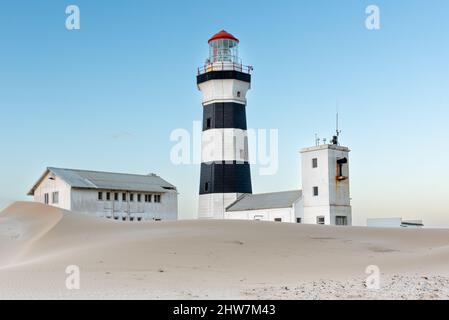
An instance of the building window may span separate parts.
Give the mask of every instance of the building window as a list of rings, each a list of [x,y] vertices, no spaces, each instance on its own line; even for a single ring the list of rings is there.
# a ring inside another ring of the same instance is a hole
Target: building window
[[[211,127],[211,118],[207,118],[206,121],[206,129],[210,129]]]
[[[241,97],[241,92],[239,91],[237,91],[237,97],[241,98],[239,97]]]
[[[296,222],[298,223],[302,223],[301,218],[296,218]]]
[[[103,192],[98,192],[98,200],[103,200]]]
[[[114,201],[119,201],[119,193],[114,193]]]
[[[137,194],[137,201],[140,202],[141,202],[141,194]]]
[[[275,218],[274,221],[277,222],[282,222],[282,218]]]
[[[319,191],[318,186],[314,186],[313,189],[313,196],[318,196],[319,195]]]
[[[122,201],[125,202],[127,201],[127,198],[126,193],[122,193]]]
[[[148,196],[148,201],[146,202],[152,202],[152,195],[150,194],[146,195]]]
[[[49,204],[49,195],[50,194],[46,193],[44,195],[44,202],[45,204]]]
[[[154,195],[154,202],[156,203],[160,203],[161,201],[161,195]]]
[[[318,216],[316,219],[317,224],[322,225],[326,224],[325,223],[325,217],[323,216]]]
[[[318,159],[317,158],[313,158],[312,161],[312,168],[317,168],[318,166]]]
[[[134,194],[130,193],[130,202],[133,202],[134,200]]]
[[[110,192],[106,192],[106,200],[109,201],[110,201],[111,196],[110,198],[111,195]]]
[[[59,202],[59,192],[53,192],[52,195],[52,203],[54,204],[58,204]]]
[[[343,172],[343,165],[347,164],[348,162],[347,158],[337,159],[337,179],[340,180],[344,180],[345,178],[345,176]]]
[[[206,192],[209,191],[209,184],[210,183],[206,182],[204,188],[204,189]]]
[[[347,225],[347,217],[345,216],[336,216],[336,225],[345,226]]]

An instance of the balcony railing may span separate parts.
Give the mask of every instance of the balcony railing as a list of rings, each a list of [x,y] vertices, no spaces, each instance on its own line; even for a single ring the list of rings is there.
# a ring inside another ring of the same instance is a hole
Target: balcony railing
[[[198,75],[213,71],[237,71],[249,74],[253,71],[253,67],[251,66],[246,66],[242,64],[240,64],[229,62],[214,62],[198,68]]]

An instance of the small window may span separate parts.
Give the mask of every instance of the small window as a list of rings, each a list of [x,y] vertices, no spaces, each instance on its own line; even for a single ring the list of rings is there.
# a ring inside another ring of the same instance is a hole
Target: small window
[[[148,202],[148,196],[146,193],[144,196],[144,201],[145,203]]]
[[[111,196],[110,192],[106,192],[106,200],[109,201],[110,201]]]
[[[318,186],[314,186],[313,189],[313,196],[318,196],[319,195],[319,191]]]
[[[209,191],[209,184],[210,183],[206,182],[204,188],[204,189],[206,192]]]
[[[346,226],[347,224],[347,217],[345,216],[336,216],[336,225],[342,226]]]
[[[206,129],[210,129],[211,127],[211,118],[207,118],[206,121]]]
[[[58,204],[59,202],[59,192],[53,192],[52,195],[52,203],[54,204]]]
[[[317,158],[313,158],[312,161],[312,168],[317,168],[318,166],[318,159]]]
[[[150,193],[148,196],[148,202],[152,202],[152,196]]]
[[[301,218],[296,218],[296,222],[298,223],[302,223]]]
[[[114,201],[118,201],[119,199],[119,193],[114,193]]]
[[[134,194],[131,193],[130,196],[130,202],[133,202],[134,200]]]
[[[161,201],[161,195],[154,195],[154,202],[156,203],[160,203]]]
[[[127,201],[127,198],[126,193],[122,193],[122,201],[125,202]]]
[[[49,204],[49,195],[50,194],[46,193],[44,195],[44,202],[45,204]]]
[[[137,197],[137,201],[140,202],[141,202],[141,194],[138,194]]]
[[[103,192],[98,192],[98,200],[103,200]]]
[[[237,97],[241,98],[239,97],[241,97],[241,92],[239,91],[237,91]]]
[[[316,218],[317,224],[324,225],[325,223],[325,217],[323,216],[319,216]]]
[[[274,221],[277,222],[282,222],[282,218],[275,218]]]

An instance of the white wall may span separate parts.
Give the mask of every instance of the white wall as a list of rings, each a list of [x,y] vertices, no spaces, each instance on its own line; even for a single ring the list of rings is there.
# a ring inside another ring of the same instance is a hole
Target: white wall
[[[251,210],[239,211],[225,212],[226,219],[239,220],[252,220],[271,221],[275,221],[276,217],[282,219],[282,222],[296,223],[295,211],[293,207],[270,209]]]
[[[48,173],[41,182],[38,186],[34,192],[34,201],[41,203],[45,203],[44,198],[44,194],[48,192],[49,198],[49,202],[48,204],[62,209],[71,210],[71,194],[70,190],[71,188],[68,184],[58,177],[53,175],[52,173]],[[59,200],[57,204],[52,203],[52,192],[59,192]]]
[[[152,202],[146,203],[144,195],[151,193],[134,192],[134,202],[129,201],[130,196],[127,192],[127,201],[122,201],[122,195],[123,191],[95,190],[77,189],[72,189],[72,210],[81,213],[91,214],[100,217],[128,217],[128,212],[131,217],[140,217],[144,220],[151,220],[155,219],[168,220],[176,220],[178,212],[177,192],[171,191],[161,194],[161,203],[154,203],[154,192],[152,195]],[[103,191],[103,200],[98,200],[98,192]],[[111,200],[106,200],[106,192],[111,192]],[[114,192],[119,193],[118,201],[114,201]],[[141,194],[141,202],[137,202],[137,194]]]
[[[250,84],[246,82],[238,80],[232,79],[224,79],[220,80],[210,80],[202,83],[198,85],[199,89],[203,94],[203,106],[213,102],[225,102],[229,101],[244,104],[246,104],[246,93],[250,88]],[[238,92],[240,92],[240,97],[238,97]]]
[[[198,218],[203,219],[225,219],[225,208],[231,204],[237,199],[240,194],[236,193],[213,193],[209,194],[205,194],[199,195],[199,199]]]

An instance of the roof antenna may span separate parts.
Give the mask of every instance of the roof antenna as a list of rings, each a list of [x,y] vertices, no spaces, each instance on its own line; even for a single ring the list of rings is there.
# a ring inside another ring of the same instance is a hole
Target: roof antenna
[[[318,136],[315,132],[315,146],[319,146],[320,142],[320,138],[318,138]]]
[[[341,132],[339,129],[339,120],[338,105],[338,101],[337,99],[337,103],[336,122],[336,133],[333,137],[332,140],[332,144],[335,145],[339,145],[339,136]]]

